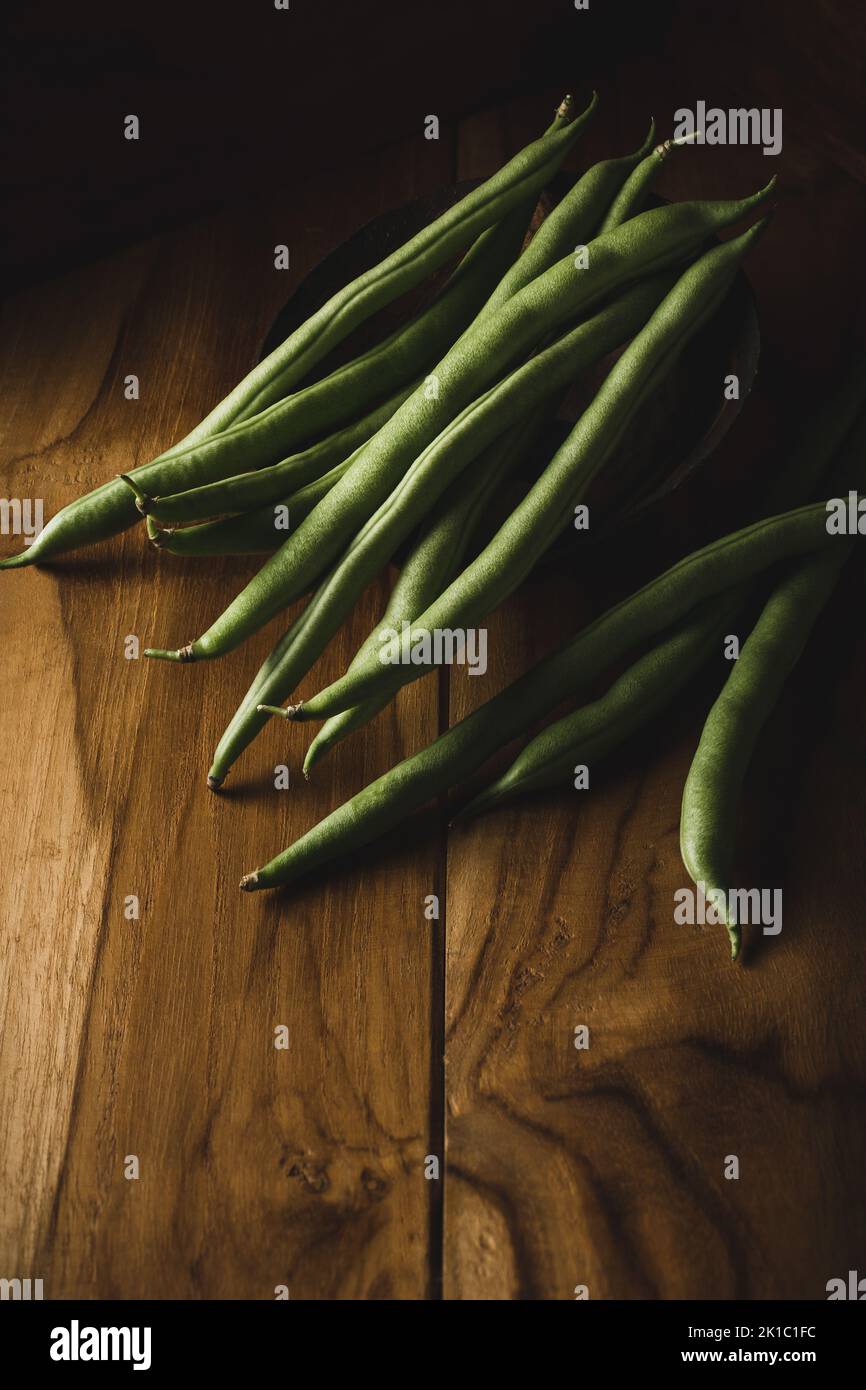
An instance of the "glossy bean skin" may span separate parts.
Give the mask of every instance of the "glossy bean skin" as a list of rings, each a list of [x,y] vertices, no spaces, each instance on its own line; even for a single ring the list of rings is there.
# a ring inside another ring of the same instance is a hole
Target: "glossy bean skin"
[[[494,752],[528,728],[564,698],[586,692],[603,671],[692,610],[699,603],[725,591],[734,583],[745,583],[784,558],[827,550],[830,543],[824,502],[760,521],[692,554],[588,625],[582,632],[422,750],[377,779],[262,868],[241,880],[245,892],[292,883],[335,857],[365,845],[402,822],[410,812],[475,772]]]
[[[411,379],[438,356],[474,316],[517,253],[537,194],[574,144],[595,108],[595,97],[586,112],[572,122],[567,98],[549,131],[426,230],[409,243],[336,296],[259,365],[180,444],[129,474],[142,494],[155,495],[186,490],[275,462],[289,450],[352,420],[362,410]],[[291,382],[298,382],[320,358],[380,304],[401,293],[401,271],[394,280],[387,270],[377,290],[376,273],[407,252],[411,275],[404,288],[417,283],[450,258],[464,241],[453,239],[460,226],[470,241],[479,228],[485,228],[437,298],[418,318],[351,363],[284,400]],[[121,533],[140,519],[130,489],[116,477],[61,509],[26,550],[0,562],[0,569],[24,568]],[[430,243],[431,229],[438,226],[448,234],[432,256],[416,258],[418,247]],[[339,299],[343,315],[330,322],[328,309]],[[383,285],[388,287],[388,298],[377,300]],[[308,351],[295,353],[306,342]]]
[[[569,522],[575,505],[583,500],[589,486],[622,437],[640,407],[670,370],[685,345],[722,303],[743,258],[763,229],[761,222],[742,235],[712,249],[686,270],[643,328],[624,351],[548,467],[481,554],[412,625],[421,631],[474,628],[522,582],[547,547]],[[431,668],[423,663],[385,666],[376,655],[297,708],[296,718],[322,718],[374,695],[393,693]]]
[[[199,639],[178,650],[157,652],[162,658],[180,661],[208,660],[232,650],[283,608],[338,555],[347,541],[384,501],[414,459],[461,410],[484,391],[548,333],[584,313],[618,288],[680,263],[717,230],[743,218],[769,195],[772,185],[740,202],[678,204],[651,210],[590,243],[587,266],[566,256],[458,340],[431,375],[437,390],[429,391],[427,383],[412,395],[363,450],[359,459],[304,523]],[[363,487],[354,470],[363,471]]]
[[[342,622],[361,592],[435,503],[451,479],[508,428],[526,419],[536,407],[545,411],[554,395],[561,393],[578,372],[628,338],[646,320],[671,282],[668,274],[639,283],[618,300],[544,350],[472,403],[419,455],[397,487],[350,544],[347,551],[320,586],[313,599],[267,659],[267,680],[263,684],[260,671],[216,750],[208,779],[212,788],[221,784],[229,767],[266,722],[257,705],[278,703],[291,694]]]
[[[729,909],[728,898],[733,847],[736,835],[737,813],[743,781],[759,735],[803,651],[809,635],[837,583],[852,543],[837,538],[836,553],[816,555],[799,564],[777,585],[763,609],[708,716],[685,785],[681,810],[680,845],[683,862],[693,882],[706,884],[705,894],[728,931],[732,958],[738,958],[742,933],[736,912]]]
[[[279,502],[314,481],[331,472],[357,452],[383,425],[416,388],[418,382],[412,382],[352,424],[333,433],[309,448],[275,464],[181,492],[137,502],[138,509],[161,524],[204,520],[234,512],[245,512]]]

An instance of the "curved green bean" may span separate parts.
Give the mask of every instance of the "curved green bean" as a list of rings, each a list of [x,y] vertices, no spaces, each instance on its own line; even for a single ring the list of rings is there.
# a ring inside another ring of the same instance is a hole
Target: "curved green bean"
[[[763,609],[708,716],[684,787],[679,838],[683,863],[695,883],[704,885],[704,895],[726,927],[734,960],[740,951],[741,933],[735,905],[729,901],[729,881],[739,798],[745,774],[760,732],[781,693],[782,688],[801,655],[813,627],[832,592],[851,549],[850,540],[837,548],[841,554],[819,554],[801,563],[777,585]]]
[[[606,232],[620,225],[642,211],[655,180],[663,165],[670,156],[694,137],[685,136],[664,141],[654,148],[636,167],[625,182],[609,207],[600,230]]]
[[[161,497],[144,496],[132,476],[124,478],[136,494],[138,510],[146,516],[152,515],[158,523],[199,521],[233,512],[245,512],[280,501],[316,479],[322,477],[355,454],[382,426],[417,387],[417,381],[413,381],[351,425],[339,430],[307,449],[268,467],[232,476],[223,480]]]
[[[737,958],[741,942],[740,924],[729,900],[729,878],[733,856],[739,794],[759,733],[797,661],[854,545],[851,539],[837,536],[835,552],[802,559],[774,588],[706,720],[684,790],[681,815],[681,851],[684,864],[694,882],[703,884],[706,899],[714,906],[729,935],[732,957]],[[866,371],[862,360],[805,430],[788,477],[799,491],[809,492],[832,459],[831,488],[847,491],[852,483],[858,488],[866,482]]]

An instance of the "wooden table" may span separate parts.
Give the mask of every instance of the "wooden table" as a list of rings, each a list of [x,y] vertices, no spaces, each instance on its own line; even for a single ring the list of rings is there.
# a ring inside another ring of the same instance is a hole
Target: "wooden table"
[[[785,883],[785,927],[732,968],[718,929],[672,925],[673,892],[685,882],[678,852],[679,795],[711,691],[704,687],[595,777],[591,792],[547,796],[448,833],[442,806],[392,842],[290,897],[239,895],[237,880],[400,757],[424,744],[539,656],[608,598],[737,519],[756,470],[772,468],[780,418],[832,357],[847,293],[838,269],[863,243],[862,191],[793,148],[775,236],[752,259],[767,353],[759,388],[707,478],[681,498],[664,533],[569,577],[544,571],[490,620],[489,673],[421,680],[304,782],[299,772],[307,731],[272,723],[216,798],[204,788],[210,750],[284,620],[222,662],[185,669],[126,658],[126,640],[174,646],[200,631],[255,569],[254,561],[178,562],[147,547],[141,530],[45,569],[0,575],[0,642],[5,668],[0,769],[3,1043],[0,1274],[43,1278],[46,1297],[270,1299],[282,1284],[294,1299],[568,1299],[584,1284],[592,1298],[824,1298],[825,1283],[866,1259],[862,876],[866,803],[862,565],[849,574],[762,742],[743,797],[743,858],[755,880]],[[0,492],[45,498],[46,514],[117,471],[145,461],[186,430],[246,371],[288,290],[326,251],[379,211],[456,178],[484,175],[538,126],[535,101],[464,122],[455,145],[413,140],[271,199],[199,222],[35,289],[9,307],[0,350],[4,427]],[[764,168],[755,152],[702,151],[670,171],[664,191],[675,196],[743,194]],[[304,686],[312,691],[337,676],[383,607],[388,576],[371,588]],[[645,121],[616,103],[583,148],[587,159],[634,146]],[[290,244],[292,271],[273,270],[273,245]],[[290,790],[274,789],[274,767],[289,765]],[[123,398],[130,372],[142,382],[139,401]],[[580,1024],[589,1026],[589,1050],[573,1046]],[[739,1157],[740,1178],[725,1178],[727,1156]],[[429,894],[440,902],[438,921],[424,914]]]

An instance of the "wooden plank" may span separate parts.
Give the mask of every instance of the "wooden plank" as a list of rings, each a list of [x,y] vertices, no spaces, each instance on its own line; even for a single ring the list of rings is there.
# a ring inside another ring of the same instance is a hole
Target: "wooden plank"
[[[0,763],[6,870],[2,886],[4,1010],[2,1268],[44,1280],[46,1297],[272,1297],[282,1283],[294,1297],[422,1298],[431,1292],[428,1227],[434,1194],[422,1175],[429,1139],[431,948],[422,903],[436,877],[437,847],[367,866],[290,900],[240,895],[237,879],[315,821],[409,741],[434,736],[436,690],[415,688],[361,740],[345,744],[309,786],[299,777],[305,734],[282,724],[268,728],[218,799],[204,789],[209,753],[280,624],[225,661],[189,670],[124,659],[124,639],[178,641],[200,630],[254,570],[254,561],[181,562],[151,551],[138,528],[121,540],[43,571],[3,575],[1,638],[9,672]],[[418,139],[277,199],[187,229],[28,295],[9,308],[0,372],[11,412],[0,485],[7,496],[45,496],[47,515],[88,486],[149,457],[187,429],[245,369],[294,279],[369,216],[453,178],[451,152]],[[318,685],[336,678],[384,602],[383,583],[373,587],[312,677]],[[292,276],[273,271],[273,246],[286,240],[292,249]],[[141,401],[124,401],[122,383],[129,371],[141,375]],[[273,766],[287,762],[292,790],[275,791]],[[138,1181],[123,1176],[129,1154],[141,1162]],[[130,894],[141,902],[137,922],[123,916]],[[273,1045],[280,1024],[288,1031],[287,1051]]]
[[[781,937],[761,941],[739,969],[731,966],[718,929],[674,926],[673,893],[687,882],[677,851],[680,798],[709,686],[593,776],[593,791],[544,795],[457,829],[449,836],[446,974],[446,1154],[444,1296],[450,1299],[570,1299],[585,1284],[591,1298],[823,1298],[827,1280],[857,1265],[866,1230],[859,1190],[866,1149],[862,1095],[866,1047],[857,983],[865,965],[859,894],[866,801],[859,770],[866,664],[848,629],[864,592],[862,564],[848,578],[762,741],[743,799],[744,882],[784,883],[785,923]],[[812,368],[828,368],[838,350],[840,277],[822,267],[831,294],[805,293],[815,311],[802,361],[792,362],[789,344],[802,341],[802,303],[789,291],[816,215],[807,196],[785,193],[788,236],[760,248],[748,270],[759,290],[765,353],[760,389],[706,479],[692,485],[653,532],[565,572],[541,570],[489,620],[489,672],[483,679],[452,672],[449,715],[455,722],[611,602],[711,535],[728,529],[777,459],[784,436],[797,437],[791,403],[817,395]],[[855,265],[865,200],[836,175],[830,195],[837,264]],[[677,196],[695,196],[684,161],[671,168]],[[729,181],[740,151],[726,151],[716,175]],[[739,1157],[740,1180],[725,1177],[727,1155]],[[579,1024],[589,1027],[589,1050],[573,1046]],[[808,164],[808,150],[791,150],[795,168]]]

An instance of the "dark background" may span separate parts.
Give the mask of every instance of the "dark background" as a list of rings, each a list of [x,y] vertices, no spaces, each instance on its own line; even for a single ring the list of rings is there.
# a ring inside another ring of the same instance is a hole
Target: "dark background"
[[[8,259],[15,285],[39,281],[168,227],[274,188],[289,188],[309,170],[342,166],[354,153],[389,144],[418,129],[428,111],[440,116],[446,140],[461,116],[524,94],[572,89],[581,97],[591,86],[656,114],[663,132],[677,106],[705,101],[784,108],[786,147],[780,159],[753,162],[760,173],[768,163],[790,180],[813,178],[817,196],[843,172],[851,181],[866,181],[866,9],[856,0],[705,0],[643,4],[593,0],[588,11],[576,12],[570,0],[438,0],[435,6],[324,0],[292,0],[288,12],[274,10],[271,0],[235,4],[123,3],[94,0],[72,6],[53,2],[28,4],[10,24],[4,47],[4,169],[10,215]],[[142,120],[139,142],[123,139],[123,117],[133,112]]]

